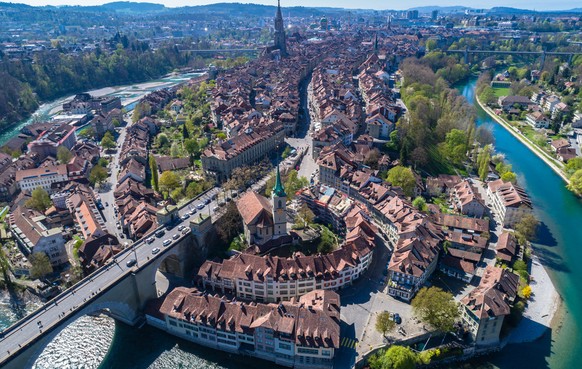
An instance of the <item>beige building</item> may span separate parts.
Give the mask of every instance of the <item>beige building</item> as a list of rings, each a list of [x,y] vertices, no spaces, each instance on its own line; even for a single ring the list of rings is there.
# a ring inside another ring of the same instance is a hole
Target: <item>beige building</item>
[[[487,189],[487,193],[490,199],[492,200],[494,208],[500,216],[504,227],[513,227],[523,216],[532,212],[532,206],[531,201],[525,191],[520,187],[510,182],[504,182],[500,179],[488,183]]]
[[[249,128],[241,134],[205,149],[201,158],[203,170],[208,175],[214,176],[219,181],[224,181],[228,179],[235,168],[254,163],[266,157],[282,143],[285,135],[284,127],[279,123],[272,123],[272,124],[255,128]]]
[[[44,188],[49,194],[53,191],[51,187],[53,183],[57,183],[67,181],[68,179],[67,165],[64,164],[50,166],[24,170],[16,172],[16,180],[19,186],[22,191],[32,191],[38,187]]]
[[[274,362],[279,365],[295,368],[332,368],[334,355],[340,346],[340,298],[335,292],[318,290],[305,294],[296,302],[283,302],[278,304],[244,303],[231,301],[215,296],[204,294],[194,289],[178,287],[161,299],[150,302],[147,308],[146,317],[148,323],[178,337],[212,348],[232,353],[256,357]]]
[[[505,316],[510,314],[510,304],[512,304],[517,294],[517,289],[519,285],[519,276],[505,269],[492,266],[488,266],[486,269],[478,287],[461,299],[462,318],[467,330],[476,345],[481,346],[496,345],[499,341],[499,336]]]

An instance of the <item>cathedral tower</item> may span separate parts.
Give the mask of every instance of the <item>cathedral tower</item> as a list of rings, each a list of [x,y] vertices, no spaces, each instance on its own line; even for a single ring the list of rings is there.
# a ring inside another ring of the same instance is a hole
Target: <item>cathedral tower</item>
[[[279,49],[282,57],[287,55],[285,29],[284,31],[283,19],[280,4],[280,0],[278,0],[278,6],[276,15],[275,20],[275,26],[274,45],[275,49]]]

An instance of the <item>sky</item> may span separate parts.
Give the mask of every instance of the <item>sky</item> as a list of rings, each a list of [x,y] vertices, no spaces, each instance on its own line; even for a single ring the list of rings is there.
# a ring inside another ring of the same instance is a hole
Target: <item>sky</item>
[[[368,0],[365,2],[359,2],[352,0],[282,0],[282,7],[288,6],[325,7],[360,8],[373,9],[388,9],[401,10],[419,6],[429,6],[433,5],[446,6],[453,6],[458,5],[476,8],[482,7],[487,8],[498,6],[505,6],[525,9],[540,10],[556,10],[569,9],[577,7],[582,7],[582,1],[578,0],[556,0],[552,1],[544,0],[486,0],[482,1],[468,0],[409,0],[405,1],[385,0]],[[276,5],[276,0],[258,0],[254,1],[244,0],[239,0],[235,1],[229,0],[143,0],[143,2],[148,2],[162,4],[168,7],[174,7],[198,5],[221,2],[236,2],[245,3],[250,2],[260,4]],[[3,0],[18,3],[22,3],[36,6],[43,5],[98,5],[114,1],[112,0]]]

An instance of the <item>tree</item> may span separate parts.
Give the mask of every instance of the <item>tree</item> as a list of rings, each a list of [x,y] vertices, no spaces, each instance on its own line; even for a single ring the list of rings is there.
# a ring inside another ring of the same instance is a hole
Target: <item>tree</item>
[[[108,174],[106,169],[101,166],[96,165],[90,171],[89,180],[93,185],[99,185],[105,181],[108,177]]]
[[[186,151],[191,155],[189,156],[193,156],[198,153],[199,149],[199,147],[198,143],[196,139],[185,139],[184,143],[184,147]]]
[[[578,195],[582,195],[582,169],[578,169],[570,178],[570,182],[567,186],[568,189],[572,191]]]
[[[8,258],[4,251],[4,247],[1,243],[0,246],[0,267],[6,286],[10,286],[12,282],[11,280],[10,271],[10,264],[8,260]]]
[[[446,134],[446,138],[443,146],[443,151],[444,155],[450,159],[456,164],[461,164],[466,157],[468,137],[466,132],[458,129],[453,129],[448,133]]]
[[[170,197],[175,201],[177,202],[183,198],[184,196],[184,195],[181,188],[176,188],[170,193]]]
[[[182,127],[182,136],[184,139],[188,139],[190,137],[188,129],[186,124],[185,123]]]
[[[189,183],[186,189],[186,196],[189,198],[193,198],[195,197],[202,192],[203,192],[203,185],[198,182],[192,181],[194,182]]]
[[[299,208],[297,212],[297,216],[295,220],[295,228],[298,229],[302,229],[306,227],[310,224],[312,224],[315,217],[314,213],[311,210],[307,205],[308,204],[303,203]]]
[[[535,238],[535,236],[539,222],[538,221],[533,214],[527,214],[522,216],[519,222],[515,226],[515,231],[525,238],[526,240],[531,241]]]
[[[527,300],[528,299],[529,299],[532,293],[532,290],[530,286],[528,285],[526,285],[521,291],[522,296]]]
[[[179,176],[175,173],[171,171],[164,171],[159,178],[159,188],[161,192],[167,196],[174,190],[181,185]]]
[[[452,332],[455,321],[459,316],[459,309],[451,293],[446,292],[437,287],[425,288],[420,290],[412,301],[413,313],[422,321],[437,330],[443,332]]]
[[[511,171],[508,171],[501,175],[501,179],[505,182],[507,182],[516,183],[517,179],[517,177],[515,173]]]
[[[297,171],[293,169],[293,170],[289,171],[286,178],[284,185],[287,196],[289,200],[293,199],[295,197],[295,193],[300,189],[309,186],[309,181],[304,177],[299,177]]]
[[[32,191],[31,198],[25,203],[26,207],[34,209],[42,212],[46,211],[52,204],[52,201],[47,191],[40,187],[38,187]]]
[[[98,165],[102,166],[102,167],[106,168],[109,164],[108,160],[105,158],[103,157],[98,160]]]
[[[419,196],[412,201],[412,205],[417,209],[423,211],[425,211],[427,206],[426,204],[426,200],[423,197]]]
[[[283,158],[281,159],[285,159],[290,155],[292,148],[291,150],[291,146],[286,146],[283,152],[281,157]]]
[[[410,197],[413,195],[416,184],[416,180],[414,175],[411,169],[403,166],[395,166],[389,170],[387,175],[386,180],[392,184],[392,185],[401,187],[406,195]]]
[[[570,159],[565,166],[565,170],[567,174],[571,176],[572,175],[577,171],[581,169],[582,169],[582,157],[575,157],[577,158]]]
[[[162,148],[167,147],[170,145],[170,142],[167,135],[164,133],[160,133],[157,137],[158,141],[158,145]]]
[[[69,149],[67,147],[63,146],[59,146],[58,150],[57,151],[57,157],[58,161],[62,164],[67,164],[71,160],[73,156]]]
[[[409,347],[400,346],[396,345],[392,345],[388,350],[370,362],[371,369],[415,369],[418,361],[417,356]]]
[[[335,248],[337,244],[335,236],[331,230],[324,226],[320,226],[321,237],[320,242],[317,247],[317,251],[320,253],[325,254],[332,252]]]
[[[218,235],[223,242],[230,245],[231,240],[242,231],[242,218],[234,202],[229,202],[226,208],[225,214],[221,217],[220,222],[216,222],[216,230]]]
[[[151,184],[153,188],[156,192],[159,192],[159,175],[158,170],[157,163],[154,156],[150,154],[149,159],[150,168],[152,177],[151,180]]]
[[[101,146],[105,149],[111,149],[117,146],[116,145],[116,144],[113,136],[108,130],[104,135],[101,141]]]
[[[52,273],[53,269],[50,260],[47,255],[43,252],[38,252],[33,254],[28,258],[31,264],[30,275],[32,279],[36,279],[41,278],[51,273]]]
[[[376,318],[375,328],[380,334],[381,332],[384,337],[386,337],[387,333],[394,329],[396,325],[396,324],[391,318],[390,320],[390,315],[388,311],[383,311],[378,314]]]

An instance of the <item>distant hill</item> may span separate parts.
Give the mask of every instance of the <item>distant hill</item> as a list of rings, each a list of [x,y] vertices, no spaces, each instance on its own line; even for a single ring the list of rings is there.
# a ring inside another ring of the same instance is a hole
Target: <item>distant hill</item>
[[[416,7],[408,9],[409,10],[418,10],[420,14],[421,13],[430,13],[434,10],[438,10],[440,14],[441,13],[454,13],[463,12],[468,9],[470,10],[475,8],[468,7],[464,6],[419,6],[421,7]]]
[[[100,7],[110,10],[124,12],[156,12],[163,11],[167,9],[164,5],[160,4],[143,2],[138,2],[120,1],[118,2],[113,2],[104,4]]]

